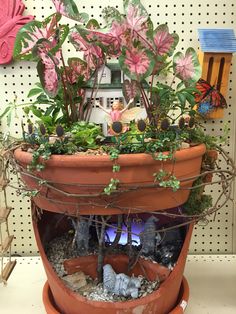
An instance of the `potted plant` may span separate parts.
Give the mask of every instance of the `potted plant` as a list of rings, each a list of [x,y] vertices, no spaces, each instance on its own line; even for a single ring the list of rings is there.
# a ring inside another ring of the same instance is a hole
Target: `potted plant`
[[[101,29],[97,21],[80,12],[73,1],[53,1],[57,12],[41,22],[33,21],[21,28],[16,38],[14,53],[15,59],[36,61],[40,81],[29,93],[29,97],[36,97],[34,102],[27,104],[15,104],[7,106],[0,118],[9,114],[11,110],[21,106],[28,117],[26,130],[23,126],[23,142],[8,146],[3,156],[9,160],[5,164],[17,170],[25,184],[24,193],[32,197],[33,224],[37,241],[48,278],[50,289],[46,286],[44,299],[47,312],[71,314],[77,313],[79,307],[83,313],[160,313],[178,313],[184,306],[178,306],[178,301],[185,262],[193,224],[218,208],[219,203],[212,205],[211,198],[203,193],[207,175],[220,173],[224,196],[235,173],[233,163],[221,149],[223,156],[229,161],[231,168],[227,173],[215,167],[216,161],[205,157],[206,146],[217,147],[217,139],[205,135],[195,116],[195,84],[200,77],[200,67],[195,50],[189,47],[184,55],[181,51],[174,54],[179,35],[169,33],[167,25],[161,25],[155,29],[146,10],[139,0],[124,0],[124,14],[109,6],[102,11],[107,26]],[[115,100],[109,109],[106,103],[96,102],[97,93],[110,58],[116,58],[122,73],[118,85],[122,87],[126,106]],[[85,293],[96,277],[108,293],[107,300],[88,299]],[[108,125],[108,136],[104,136],[100,126],[90,121],[94,108],[105,114]],[[80,56],[65,60],[62,47],[68,37]],[[145,295],[140,292],[141,280],[139,274],[156,287]],[[84,283],[78,293],[73,292],[68,277],[75,272],[78,277],[77,284]],[[61,15],[76,21],[76,25],[70,29],[67,24],[60,24]],[[61,241],[65,244],[59,267],[54,261],[60,254],[57,246]],[[111,294],[120,296],[115,303],[107,302]],[[164,83],[168,74],[172,75],[170,84]],[[125,243],[120,243],[124,232],[127,238]],[[34,123],[29,117],[31,113],[37,118]],[[173,247],[173,241],[180,243],[179,248]],[[116,229],[113,241],[110,233]],[[50,250],[58,253],[52,258]],[[57,267],[63,268],[62,275]],[[140,102],[144,109],[137,107]],[[165,237],[173,239],[166,242]],[[134,274],[135,278],[127,276]]]

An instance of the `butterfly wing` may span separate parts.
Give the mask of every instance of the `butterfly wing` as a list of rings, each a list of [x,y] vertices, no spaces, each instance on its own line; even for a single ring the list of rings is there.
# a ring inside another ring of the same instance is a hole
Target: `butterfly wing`
[[[24,25],[32,20],[34,16],[22,16],[23,10],[24,12],[25,7],[21,0],[8,1],[4,0],[0,0],[0,64],[7,64],[12,60],[12,56],[16,35],[19,29]]]
[[[226,108],[227,106],[227,105],[226,101],[224,97],[218,90],[214,89],[211,92],[210,96],[211,100],[210,102],[212,107],[215,108]]]
[[[31,21],[34,18],[31,16],[17,16],[12,19],[7,21],[5,24],[0,27],[0,64],[5,64],[9,63],[12,59],[13,52],[16,35],[19,29],[25,24]]]
[[[195,102],[198,103],[199,103],[207,97],[210,93],[213,88],[212,87],[208,82],[202,79],[198,79],[200,80],[196,83],[196,87],[200,93],[196,93],[195,96]]]
[[[22,2],[22,0],[16,0],[12,1],[6,0],[0,0],[0,27],[6,23],[9,19],[13,19],[14,17],[18,15],[22,15],[23,12],[25,8],[25,6]]]
[[[136,107],[129,109],[122,113],[121,119],[120,121],[124,123],[128,123],[133,120],[138,120],[136,119],[144,118],[142,117],[144,113],[144,109],[137,107]]]

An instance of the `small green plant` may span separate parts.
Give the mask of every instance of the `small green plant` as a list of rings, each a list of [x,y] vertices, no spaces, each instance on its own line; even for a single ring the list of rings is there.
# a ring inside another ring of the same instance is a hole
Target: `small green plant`
[[[200,177],[193,183],[193,187],[190,193],[190,195],[187,201],[183,206],[185,212],[189,215],[194,215],[203,213],[204,211],[212,206],[213,202],[212,196],[210,195],[203,194],[204,188],[200,186],[203,182],[202,178]]]
[[[154,182],[156,182],[158,183],[160,187],[167,188],[172,188],[172,189],[175,193],[180,187],[180,181],[173,175],[169,172],[166,171],[162,169],[157,173],[155,173],[153,174],[154,178]]]
[[[112,192],[116,191],[120,182],[118,179],[111,178],[110,182],[104,189],[104,193],[107,195],[111,195]]]

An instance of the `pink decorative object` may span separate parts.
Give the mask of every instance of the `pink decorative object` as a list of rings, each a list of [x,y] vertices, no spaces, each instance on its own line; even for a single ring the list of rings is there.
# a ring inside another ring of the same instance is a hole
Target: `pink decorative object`
[[[11,62],[16,35],[19,29],[24,25],[29,22],[35,18],[32,16],[22,16],[25,6],[22,2],[22,0],[0,0],[0,64],[6,64]]]

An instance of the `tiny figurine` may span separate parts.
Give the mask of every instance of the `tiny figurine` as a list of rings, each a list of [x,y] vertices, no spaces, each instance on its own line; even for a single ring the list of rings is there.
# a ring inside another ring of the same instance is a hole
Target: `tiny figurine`
[[[139,279],[139,278],[134,277],[130,277],[124,274],[125,273],[116,274],[111,265],[110,264],[106,264],[103,268],[103,285],[106,290],[117,295],[126,296],[124,297],[130,296],[133,298],[137,298],[138,296],[139,288],[141,287],[141,283]]]
[[[144,231],[140,233],[140,242],[142,246],[141,253],[145,255],[151,255],[155,253],[156,243],[157,241],[160,242],[160,237],[159,233],[157,237],[156,232],[156,222],[158,222],[160,220],[154,216],[150,216],[147,220],[144,225]]]
[[[85,219],[81,217],[76,221],[72,219],[72,223],[75,230],[75,233],[73,243],[76,242],[77,248],[80,256],[81,255],[86,255],[88,252],[90,235],[89,234],[89,228],[90,230],[92,216],[91,215],[90,219]]]
[[[142,109],[138,107],[133,107],[135,108],[128,109],[131,104],[132,102],[133,104],[134,99],[132,98],[125,107],[124,107],[123,103],[118,100],[115,100],[112,104],[112,110],[106,109],[98,102],[95,103],[96,105],[97,106],[107,114],[106,117],[107,122],[110,127],[114,122],[128,123],[138,118],[138,116],[142,113]],[[128,127],[124,125],[122,130],[122,134],[128,130]]]

